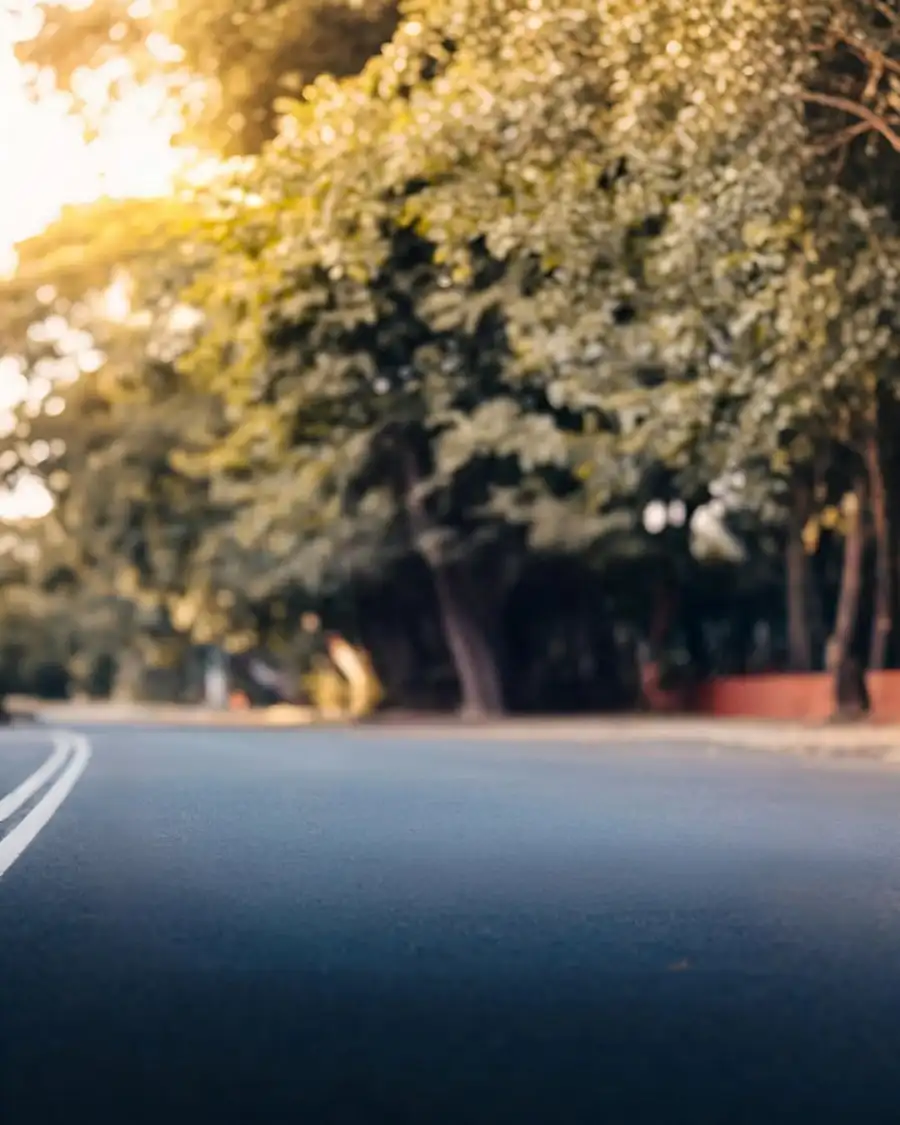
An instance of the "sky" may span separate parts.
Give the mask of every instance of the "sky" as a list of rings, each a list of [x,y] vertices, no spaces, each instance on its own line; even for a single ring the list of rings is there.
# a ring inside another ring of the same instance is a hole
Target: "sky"
[[[11,14],[0,0],[0,168],[0,257],[8,266],[14,242],[37,232],[55,218],[64,203],[89,201],[103,195],[159,195],[168,189],[181,161],[169,142],[176,122],[162,111],[162,90],[147,88],[135,92],[109,120],[101,138],[89,145],[83,140],[78,122],[66,116],[66,98],[49,93],[37,106],[25,95],[24,77],[13,53],[14,41],[29,30],[29,12],[33,23],[38,8],[34,0],[19,0],[26,10],[25,18]]]
[[[151,88],[136,90],[108,120],[99,139],[86,145],[77,121],[67,116],[65,98],[50,93],[36,105],[26,96],[23,73],[14,56],[14,43],[32,30],[38,17],[36,0],[16,0],[18,15],[5,0],[0,0],[0,211],[0,277],[15,267],[15,243],[39,232],[58,215],[62,205],[90,201],[106,195],[124,197],[165,195],[184,159],[169,143],[177,122],[162,111],[163,91]],[[0,493],[0,520],[42,514],[47,504],[34,480],[11,492]],[[21,401],[24,388],[12,365],[0,362],[0,416]]]

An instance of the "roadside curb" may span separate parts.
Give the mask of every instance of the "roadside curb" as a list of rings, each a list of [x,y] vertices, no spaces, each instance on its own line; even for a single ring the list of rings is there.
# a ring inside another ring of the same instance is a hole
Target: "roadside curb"
[[[383,715],[358,722],[316,720],[310,708],[279,706],[264,711],[218,712],[196,707],[62,704],[36,709],[21,725],[121,725],[203,727],[227,730],[277,730],[316,733],[332,732],[355,733],[377,738],[484,739],[494,741],[551,742],[583,744],[612,742],[638,744],[702,744],[713,748],[757,750],[816,758],[867,760],[900,766],[900,725],[850,724],[819,725],[743,720],[710,720],[683,718],[548,718],[472,721],[451,717]]]
[[[734,720],[706,721],[642,719],[617,721],[597,720],[540,721],[525,723],[514,720],[492,724],[458,724],[448,725],[425,723],[366,725],[366,733],[426,737],[482,737],[499,740],[533,741],[583,744],[608,742],[638,744],[701,744],[712,748],[755,750],[821,759],[865,760],[900,765],[900,726],[819,726],[779,723],[753,723]]]

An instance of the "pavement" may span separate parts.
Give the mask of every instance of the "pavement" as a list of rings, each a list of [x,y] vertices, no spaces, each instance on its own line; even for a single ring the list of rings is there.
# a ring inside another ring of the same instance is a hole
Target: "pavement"
[[[275,727],[297,729],[312,727],[338,732],[362,728],[374,737],[471,738],[517,742],[568,742],[586,744],[617,742],[629,745],[663,741],[668,744],[723,746],[821,758],[856,758],[900,765],[900,725],[874,722],[824,723],[791,722],[697,716],[613,715],[609,716],[505,718],[471,722],[449,715],[382,713],[355,724],[319,721],[309,706],[282,705],[245,711],[215,710],[202,706],[67,701],[54,704],[20,698],[13,700],[17,713],[54,726],[109,725],[196,727],[250,731]]]
[[[894,1124],[900,1119],[900,772],[878,763],[734,750],[709,740],[516,738],[431,731],[229,730],[104,724],[81,727],[78,739],[37,727],[0,734],[0,1119],[4,1125],[53,1125],[71,1121],[305,1123],[320,1125],[750,1125],[806,1122]],[[28,795],[29,778],[55,754],[45,785]]]

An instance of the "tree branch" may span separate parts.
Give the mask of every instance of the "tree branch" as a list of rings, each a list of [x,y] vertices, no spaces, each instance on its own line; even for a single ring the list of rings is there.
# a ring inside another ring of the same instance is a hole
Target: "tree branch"
[[[874,111],[854,100],[838,96],[815,92],[805,92],[801,96],[805,102],[841,111],[859,119],[860,126],[865,124],[866,128],[858,130],[860,134],[867,131],[877,131],[896,152],[900,153],[900,136],[887,122]]]
[[[842,31],[837,34],[837,45],[842,44],[862,61],[869,65],[871,72],[867,83],[865,96],[873,97],[879,82],[886,71],[900,76],[900,62],[888,56],[885,51],[869,45],[862,39],[850,32]]]
[[[871,131],[870,125],[864,121],[860,121],[823,141],[819,144],[811,146],[813,151],[822,155],[827,155],[836,150],[842,148],[858,137]]]

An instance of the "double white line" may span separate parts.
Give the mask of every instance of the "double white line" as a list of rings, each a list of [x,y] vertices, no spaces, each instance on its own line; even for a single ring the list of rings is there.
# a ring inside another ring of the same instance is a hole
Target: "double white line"
[[[37,794],[52,781],[38,801],[16,826],[0,840],[0,877],[2,877],[35,839],[56,813],[86,768],[91,755],[89,743],[83,736],[67,732],[62,732],[54,736],[54,750],[48,759],[18,787],[0,800],[0,825],[14,816]]]

